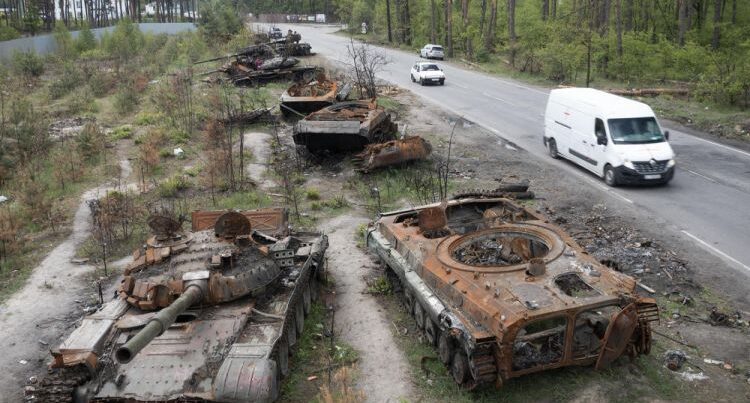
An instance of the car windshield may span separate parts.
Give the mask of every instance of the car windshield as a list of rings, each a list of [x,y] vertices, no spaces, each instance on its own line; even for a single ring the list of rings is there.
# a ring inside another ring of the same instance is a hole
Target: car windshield
[[[443,48],[441,47],[436,46],[431,49],[434,51],[443,51]]]
[[[634,144],[655,143],[665,141],[664,137],[659,126],[654,117],[646,117],[642,118],[609,119],[608,124],[611,137],[615,144]]]
[[[421,68],[422,71],[438,71],[439,69],[437,65],[433,64],[425,64],[427,65],[422,65]]]

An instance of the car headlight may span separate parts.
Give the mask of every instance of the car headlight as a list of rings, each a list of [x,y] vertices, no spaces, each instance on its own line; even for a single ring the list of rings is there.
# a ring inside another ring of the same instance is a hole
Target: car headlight
[[[675,166],[676,165],[676,161],[674,159],[670,159],[667,164],[667,167],[670,168]]]
[[[635,169],[633,163],[629,160],[625,159],[627,160],[624,160],[623,165],[624,166],[629,169]]]

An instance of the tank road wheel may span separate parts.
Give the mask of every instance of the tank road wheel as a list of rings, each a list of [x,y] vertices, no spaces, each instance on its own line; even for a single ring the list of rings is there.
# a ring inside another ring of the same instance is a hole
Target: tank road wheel
[[[467,379],[470,371],[469,366],[468,360],[466,355],[463,351],[459,350],[454,353],[452,362],[451,367],[451,374],[455,382],[462,386]]]
[[[310,281],[308,281],[305,286],[303,293],[303,304],[304,312],[305,316],[309,315],[311,306],[311,288]]]
[[[437,326],[428,315],[425,315],[424,326],[424,331],[428,342],[430,346],[434,347],[436,343],[438,336],[438,331],[439,331]]]
[[[297,334],[300,339],[303,332],[304,326],[304,317],[305,319],[304,312],[303,301],[299,300],[295,307],[295,325]]]
[[[315,278],[311,277],[309,281],[310,294],[312,303],[313,302],[317,302],[319,299],[320,293],[318,281]]]
[[[281,377],[286,377],[289,373],[289,345],[287,337],[283,337],[279,342],[276,355],[276,361],[278,370]]]
[[[306,84],[311,81],[312,81],[315,76],[315,72],[312,70],[305,70],[302,74],[302,78]]]
[[[290,323],[287,328],[286,333],[286,338],[289,349],[293,348],[297,343],[297,336],[296,325],[291,323]]]
[[[438,340],[438,357],[443,364],[447,365],[451,364],[454,352],[454,344],[449,329],[445,331],[440,333]]]
[[[424,329],[425,320],[425,316],[424,309],[423,309],[418,301],[415,301],[414,306],[414,317],[416,321],[417,325],[419,329]]]
[[[414,306],[413,300],[414,302],[414,300],[412,292],[407,289],[406,289],[404,293],[404,303],[407,313],[411,316],[413,316],[414,312],[413,310]]]

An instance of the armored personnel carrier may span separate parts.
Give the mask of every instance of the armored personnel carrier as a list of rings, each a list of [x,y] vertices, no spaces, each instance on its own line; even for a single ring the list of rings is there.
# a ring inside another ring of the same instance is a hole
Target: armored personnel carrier
[[[387,266],[388,272],[403,292],[406,307],[426,336],[427,340],[437,348],[439,359],[448,366],[455,382],[466,387],[495,382],[498,387],[511,378],[561,367],[594,365],[598,369],[606,366],[622,355],[649,354],[651,339],[650,323],[658,319],[658,309],[654,300],[636,295],[636,280],[601,264],[582,249],[573,239],[538,212],[520,206],[507,198],[461,198],[441,203],[383,214],[367,231],[367,245]]]
[[[58,348],[52,351],[51,375],[25,391],[34,400],[48,402],[168,402],[176,401],[265,402],[277,399],[280,378],[287,374],[290,349],[297,342],[316,291],[316,280],[321,275],[328,238],[316,233],[289,233],[284,209],[264,209],[244,212],[195,212],[192,216],[192,231],[182,231],[179,224],[165,217],[156,217],[149,220],[153,235],[142,248],[136,251],[122,278],[117,297],[86,318]]]

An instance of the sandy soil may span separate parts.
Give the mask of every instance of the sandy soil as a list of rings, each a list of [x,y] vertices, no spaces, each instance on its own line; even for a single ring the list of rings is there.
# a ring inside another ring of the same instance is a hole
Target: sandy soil
[[[246,171],[252,180],[262,189],[268,189],[272,184],[270,180],[265,177],[265,173],[267,169],[267,163],[271,152],[269,142],[271,137],[269,133],[255,132],[243,133],[244,139],[244,148],[252,151],[254,159],[252,163],[247,164]]]
[[[336,294],[335,328],[337,336],[357,350],[360,354],[358,382],[357,386],[364,392],[369,402],[396,402],[402,399],[409,399],[413,394],[410,379],[410,370],[403,353],[399,350],[391,332],[391,325],[376,299],[370,294],[363,293],[368,289],[364,278],[375,265],[369,256],[357,247],[355,232],[359,225],[368,222],[367,218],[355,215],[345,214],[337,217],[321,225],[321,230],[328,235],[330,244],[327,254],[329,274],[334,278]]]

